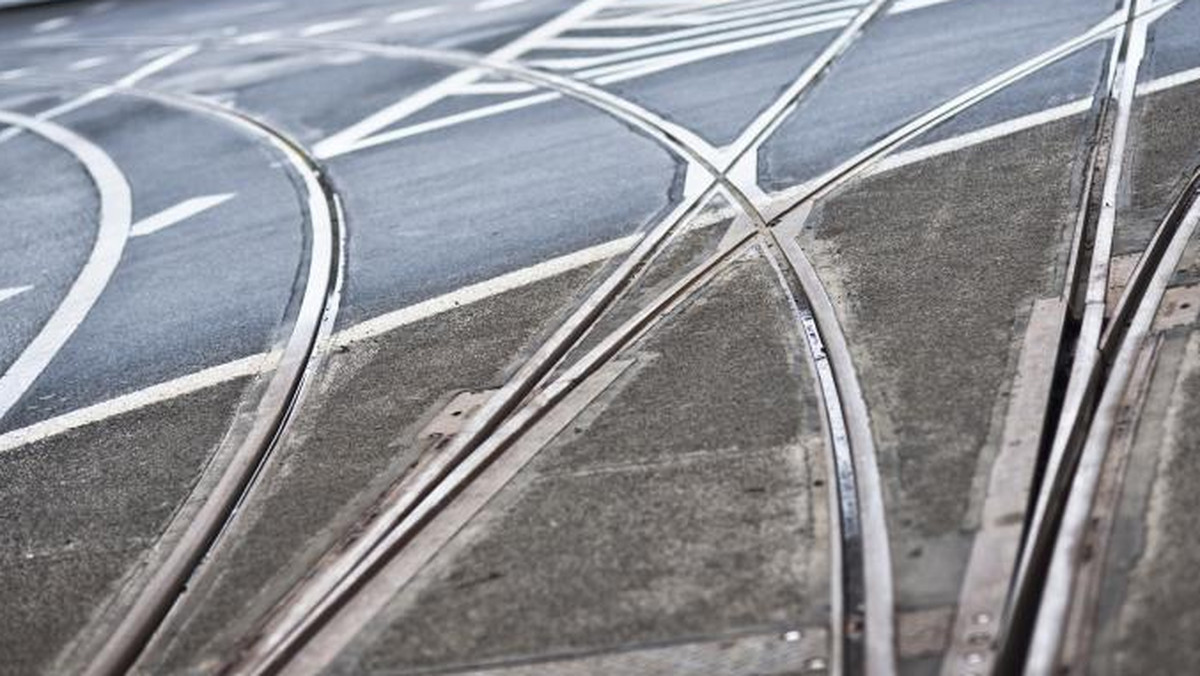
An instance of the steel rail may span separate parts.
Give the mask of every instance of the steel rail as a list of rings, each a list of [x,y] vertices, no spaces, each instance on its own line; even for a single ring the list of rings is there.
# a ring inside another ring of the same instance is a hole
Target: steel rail
[[[281,666],[321,619],[331,614],[397,542],[389,542],[407,537],[408,529],[421,526],[424,506],[452,496],[459,483],[445,483],[455,476],[469,479],[474,467],[505,446],[513,432],[520,433],[539,415],[520,412],[536,410],[527,405],[518,411],[521,404],[623,289],[674,229],[714,188],[721,187],[752,217],[760,231],[766,224],[747,196],[715,165],[713,155],[686,143],[694,138],[693,134],[607,92],[576,81],[506,63],[492,63],[474,56],[466,64],[458,54],[451,56],[460,65],[491,70],[537,83],[592,105],[644,131],[702,167],[712,179],[708,189],[683,205],[677,216],[664,222],[667,227],[656,228],[618,267],[498,393],[475,414],[445,453],[446,461],[423,468],[417,489],[382,514],[370,531],[359,536],[347,558],[354,563],[336,570],[332,578],[279,615],[275,630],[267,629],[249,653],[248,672],[269,673]],[[373,54],[407,58],[429,55],[429,51],[336,41],[304,41],[298,46],[356,50]],[[886,654],[891,654],[890,607],[887,614]],[[822,57],[832,61],[841,51],[841,46]],[[726,253],[732,253],[750,240],[749,236]],[[878,0],[870,6],[873,13],[885,3]],[[852,24],[854,32],[860,30],[865,21]],[[773,108],[773,114],[783,114],[787,108]],[[799,96],[800,91],[788,91],[790,99]],[[761,136],[761,132],[747,143],[747,147]],[[550,397],[555,402],[565,391]],[[701,268],[721,261],[709,260]]]
[[[1048,453],[1036,493],[1009,598],[1000,653],[1000,664],[1014,668],[1026,661],[1027,634],[1044,621],[1036,619],[1048,605],[1042,574],[1057,546],[1059,522],[1075,481],[1075,474],[1096,405],[1117,341],[1111,338],[1115,330],[1119,337],[1130,310],[1132,294],[1145,287],[1145,259],[1139,262],[1113,318],[1106,323],[1110,260],[1117,216],[1117,198],[1124,171],[1124,161],[1140,65],[1145,55],[1147,26],[1178,3],[1161,3],[1145,7],[1137,0],[1129,0],[1123,10],[1127,14],[1106,75],[1107,92],[1102,113],[1107,119],[1096,132],[1108,142],[1098,145],[1092,164],[1103,153],[1103,179],[1097,194],[1095,176],[1088,176],[1079,236],[1082,240],[1073,244],[1065,299],[1074,313],[1073,328],[1063,333],[1062,341],[1075,341],[1061,407],[1047,437]]]
[[[1052,553],[1025,667],[1025,673],[1035,676],[1049,676],[1058,672],[1058,662],[1073,602],[1079,565],[1087,554],[1086,537],[1090,526],[1092,509],[1109,445],[1116,428],[1123,397],[1143,344],[1150,334],[1153,322],[1167,288],[1188,245],[1200,224],[1200,191],[1194,180],[1189,186],[1184,201],[1188,209],[1173,211],[1174,218],[1163,222],[1164,235],[1160,240],[1161,252],[1156,263],[1142,269],[1146,278],[1122,336],[1113,342],[1116,351],[1074,471]]]
[[[263,371],[271,373],[242,433],[225,439],[215,455],[228,457],[216,476],[202,477],[199,484],[207,487],[197,509],[189,514],[182,533],[137,591],[120,621],[82,671],[89,676],[105,676],[123,673],[131,666],[174,603],[205,554],[218,537],[255,474],[287,426],[322,349],[331,333],[340,298],[345,236],[336,194],[324,179],[318,164],[290,137],[249,116],[202,99],[117,85],[102,85],[117,93],[212,117],[266,142],[280,153],[303,184],[308,230],[307,271],[292,328]],[[37,77],[28,79],[38,82],[81,84],[86,79]]]
[[[944,114],[935,116],[925,115],[914,120],[902,128],[904,135],[902,140],[897,140],[895,133],[890,137],[894,142],[890,144],[880,144],[871,148],[867,152],[856,157],[860,162],[853,166],[844,167],[833,176],[829,176],[815,189],[809,191],[798,199],[794,199],[785,211],[789,211],[806,202],[828,193],[839,186],[858,176],[870,161],[878,159],[887,154],[898,144],[943,121],[951,115],[960,111],[991,94],[1067,54],[1063,53],[1053,58],[1047,59],[1031,64],[1019,73],[1012,74],[1002,82],[995,83],[985,92],[977,92],[976,96],[966,101],[952,101],[953,110],[947,110],[947,106],[940,107]],[[564,88],[577,98],[611,112],[618,112],[623,114],[618,116],[627,121],[636,121],[640,115],[635,115],[633,120],[628,117],[629,109],[622,110],[622,105],[613,106],[615,97],[611,97],[601,90],[597,90],[581,83],[570,82],[568,78],[563,78],[527,69],[513,68],[511,63],[505,69],[496,71],[505,73],[517,79],[534,79],[527,77],[532,73],[537,76],[535,81],[544,86],[551,86],[551,79],[557,79],[552,88],[563,90],[560,86],[564,84],[564,79],[572,86]],[[714,188],[719,187],[725,189],[741,206],[745,206],[751,202],[738,187],[730,182],[726,176],[719,174],[710,184],[710,188],[701,195],[706,195]],[[712,162],[713,156],[693,149],[686,149],[685,153],[691,156],[694,161],[707,169],[714,166]],[[680,143],[682,138],[687,139],[686,134],[679,134],[678,130],[672,131],[670,127],[659,126],[654,136],[663,135],[674,145]],[[729,256],[744,247],[753,239],[755,234],[761,234],[761,230],[747,235],[730,249],[721,253],[725,256]],[[427,52],[428,50],[414,49],[398,47],[386,47],[396,56],[400,56],[396,51],[405,52],[404,56],[411,58],[421,58],[416,52]],[[851,426],[851,436],[855,428],[859,429],[858,435],[862,437],[865,429],[865,436],[869,440],[870,434],[865,415],[858,424]],[[887,645],[884,649],[890,652],[894,649],[891,638],[891,610],[889,602],[887,610],[888,640]],[[498,422],[494,425],[492,431],[499,428],[499,418],[506,418],[515,411],[515,407],[504,412],[504,414],[495,418]],[[347,43],[340,43],[333,42],[328,48],[348,48]],[[654,124],[635,124],[635,126],[647,132],[647,127],[654,129]],[[824,322],[828,325],[832,320],[836,325],[836,319],[831,312]],[[724,258],[716,261],[710,260],[701,265],[702,268],[711,263],[718,263],[729,258]],[[840,334],[834,324],[834,328],[818,327],[823,331],[833,331]],[[761,228],[764,224],[765,218],[756,218],[756,224]],[[844,361],[848,364],[848,353],[839,355],[838,359]],[[1088,38],[1086,45],[1100,37],[1095,36],[1083,36]],[[482,441],[490,434],[477,434],[476,438]],[[590,93],[600,92],[599,100],[591,98]],[[886,537],[884,543],[884,556],[882,560],[887,561]],[[302,41],[304,46],[313,46],[313,41]],[[657,246],[649,246],[644,254],[655,250]],[[885,577],[890,589],[890,569]],[[480,65],[478,57],[471,57],[474,61],[474,65]],[[555,357],[562,357],[560,353],[551,357],[550,362],[556,361]],[[764,131],[757,136],[759,140],[769,132]],[[527,395],[537,383],[535,379],[530,389],[525,391]],[[753,141],[742,153],[748,152],[753,146]],[[775,241],[772,245],[769,241],[768,246],[779,246],[779,242]],[[781,114],[785,114],[790,107],[784,107]],[[672,229],[668,228],[663,234],[664,238]],[[846,389],[846,385],[839,381],[839,387]],[[637,266],[629,266],[634,269],[629,272],[637,272]],[[1082,44],[1070,50],[1082,48]],[[822,324],[819,317],[816,324]],[[596,90],[588,93],[588,89]],[[875,496],[881,500],[881,495]],[[348,43],[351,47],[355,43]],[[658,244],[664,239],[660,238]],[[645,123],[645,117],[641,121]],[[791,267],[795,271],[795,265]],[[623,287],[623,284],[615,286]],[[621,290],[617,288],[613,292]],[[839,375],[835,369],[835,375]],[[523,70],[528,72],[518,72]],[[651,118],[656,117],[651,114]],[[707,269],[711,272],[712,268]]]

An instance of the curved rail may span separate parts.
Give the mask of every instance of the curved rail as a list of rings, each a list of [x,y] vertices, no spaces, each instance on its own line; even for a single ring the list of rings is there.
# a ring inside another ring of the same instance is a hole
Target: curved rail
[[[90,675],[119,674],[129,667],[174,602],[197,565],[223,527],[256,470],[287,423],[318,350],[318,341],[330,334],[340,295],[340,278],[343,235],[333,192],[324,184],[317,166],[292,140],[248,117],[200,100],[117,87],[113,90],[214,116],[270,143],[287,160],[305,187],[306,207],[310,230],[307,274],[291,332],[282,346],[272,353],[267,369],[272,371],[244,434],[235,440],[228,440],[217,453],[229,459],[217,477],[199,482],[209,486],[196,511],[190,514],[184,532],[141,587],[117,627],[91,659],[85,672]],[[115,210],[114,218],[122,219],[128,226],[128,208]],[[42,127],[29,125],[33,132]]]

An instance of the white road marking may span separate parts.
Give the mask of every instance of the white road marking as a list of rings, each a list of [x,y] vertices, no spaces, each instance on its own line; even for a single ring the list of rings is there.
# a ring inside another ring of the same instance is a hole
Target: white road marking
[[[213,367],[103,402],[77,410],[0,435],[0,453],[5,452],[91,424],[225,383],[270,369],[272,365],[268,360],[278,360],[279,352],[255,355]]]
[[[1147,95],[1157,93],[1169,89],[1198,81],[1200,81],[1200,68],[1193,68],[1162,77],[1149,82],[1143,83],[1137,87],[1137,95]]]
[[[34,287],[30,285],[5,288],[0,288],[0,302],[3,302],[27,291],[31,290]]]
[[[90,6],[86,10],[88,14],[97,14],[109,11],[116,7],[117,3],[115,0],[104,0]]]
[[[492,102],[470,111],[404,128],[394,128],[401,120],[451,96],[504,93],[525,88],[508,82],[479,82],[489,74],[485,69],[468,68],[413,94],[318,142],[313,149],[318,158],[328,159],[464,122],[519,109],[558,97],[542,94],[499,104]],[[624,81],[701,60],[849,25],[855,10],[825,12],[823,21],[815,23],[812,17],[727,32],[720,35],[686,39],[603,56],[604,64],[571,75],[576,79],[590,79],[601,85]],[[612,4],[612,0],[587,0],[489,55],[490,60],[502,62],[515,60],[544,47],[550,41],[564,35]],[[823,7],[862,0],[813,0],[807,4]],[[787,7],[805,4],[790,2]]]
[[[526,2],[529,0],[482,0],[473,6],[474,11],[486,11],[508,7]]]
[[[954,0],[899,0],[893,4],[888,13],[891,14],[898,14],[943,4]]]
[[[197,52],[199,48],[195,45],[189,45],[171,50],[162,56],[136,69],[115,82],[117,87],[129,87]],[[34,118],[40,120],[48,120],[76,110],[108,96],[116,90],[111,86],[101,86],[63,103],[38,113]],[[0,132],[0,143],[7,141],[22,131],[18,126]]]
[[[215,207],[233,198],[237,193],[225,193],[197,197],[185,200],[175,205],[137,222],[131,228],[130,237],[139,237],[154,233],[178,223],[202,212]]]
[[[441,13],[443,9],[439,7],[426,7],[397,11],[387,16],[385,20],[387,24],[399,24],[414,21]]]
[[[534,59],[530,61],[530,65],[559,70],[579,70],[649,56],[653,56],[689,48],[734,41],[766,34],[773,34],[796,28],[832,25],[828,30],[849,23],[858,10],[848,9],[815,16],[807,16],[786,21],[775,22],[767,25],[757,25],[721,33],[679,40],[668,43],[633,49],[616,51],[612,53],[588,57],[577,57]]]
[[[264,31],[247,34],[239,37],[234,40],[234,44],[243,45],[257,44],[270,41],[281,36],[281,32],[273,30]]]
[[[641,239],[641,235],[631,235],[580,250],[424,301],[366,321],[335,334],[332,339],[334,345],[343,346],[377,337],[389,331],[576,269],[620,255],[632,249]],[[0,453],[117,416],[260,372],[271,367],[269,360],[277,360],[280,354],[276,351],[246,357],[165,382],[0,435]]]
[[[89,174],[98,191],[100,199],[99,227],[92,251],[61,303],[34,338],[0,378],[0,421],[4,418],[27,391],[84,319],[105,288],[122,255],[131,227],[131,194],[126,178],[112,160],[103,150],[86,139],[59,125],[10,111],[0,111],[0,122],[24,128],[63,148],[75,156]]]
[[[314,155],[322,159],[330,159],[365,147],[371,136],[393,125],[404,118],[454,94],[459,87],[472,83],[488,73],[483,69],[471,68],[460,71],[385,108],[348,127],[325,138],[313,146]],[[514,41],[492,52],[489,57],[496,60],[505,61],[518,57],[546,38],[559,34],[585,17],[590,15],[610,0],[585,0],[576,6]]]
[[[110,59],[108,56],[98,56],[96,57],[91,57],[79,60],[72,63],[67,66],[67,70],[76,72],[91,69],[107,63]]]
[[[556,92],[549,92],[478,108],[399,128],[370,136],[355,145],[344,148],[338,154],[358,151],[393,142],[410,137],[470,121],[484,118],[550,101],[562,97]],[[329,157],[317,151],[317,157],[324,158]]]
[[[788,9],[736,20],[708,23],[693,27],[641,36],[589,36],[576,37],[570,36],[554,38],[544,42],[541,48],[560,50],[626,50],[650,45],[680,41],[689,38],[752,26],[773,25],[780,27],[782,19],[793,19],[805,16],[808,23],[817,23],[828,20],[828,16],[820,13],[832,11],[857,8],[864,4],[864,0],[837,0],[819,5]]]
[[[43,33],[58,30],[67,26],[74,20],[70,15],[56,18],[43,21],[34,25],[32,29],[34,33]]]
[[[300,35],[304,37],[312,37],[345,30],[363,25],[367,21],[363,18],[351,18],[315,24],[307,27],[300,31]]]
[[[866,174],[874,174],[889,171],[953,152],[1086,112],[1093,106],[1091,97],[992,125],[958,136],[892,154],[868,170]]]

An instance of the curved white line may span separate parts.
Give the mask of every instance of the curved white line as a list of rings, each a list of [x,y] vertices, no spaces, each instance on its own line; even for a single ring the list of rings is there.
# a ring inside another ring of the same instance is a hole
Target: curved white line
[[[87,315],[107,285],[120,259],[129,235],[132,219],[131,192],[126,178],[110,157],[98,146],[60,125],[13,112],[0,110],[0,122],[26,129],[65,149],[77,158],[91,177],[99,193],[100,201],[99,227],[92,251],[62,302],[36,336],[0,378],[0,421],[4,418],[32,385]]]

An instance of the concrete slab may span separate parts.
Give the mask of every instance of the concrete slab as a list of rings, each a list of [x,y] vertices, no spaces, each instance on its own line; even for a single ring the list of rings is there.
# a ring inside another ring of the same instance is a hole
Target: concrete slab
[[[363,342],[355,343],[329,357],[283,446],[272,457],[236,521],[161,636],[139,663],[139,673],[210,671],[222,664],[261,618],[358,519],[391,483],[404,474],[425,446],[417,437],[425,425],[459,392],[497,388],[514,367],[560,319],[571,301],[586,288],[598,267],[594,265],[454,310]]]
[[[637,361],[547,447],[391,603],[345,651],[330,671],[334,673],[399,673],[595,653],[768,631],[778,634],[821,626],[828,620],[828,525],[819,413],[793,318],[765,261],[757,256],[738,262],[692,302],[686,304],[623,356]],[[767,673],[772,660],[765,652],[734,673]],[[706,673],[706,666],[680,659],[673,673]]]
[[[0,453],[0,509],[6,524],[0,539],[0,585],[7,609],[0,616],[0,674],[60,673],[77,671],[81,664],[56,660],[92,616],[105,612],[105,604],[148,554],[193,486],[210,455],[224,435],[246,383],[241,379]]]
[[[1035,299],[1058,297],[1078,199],[1077,182],[1086,161],[1086,124],[1076,117],[863,180],[817,205],[801,237],[835,302],[866,397],[885,484],[898,610],[902,614],[954,607],[999,444],[1015,374],[1018,353]],[[937,665],[927,658],[904,665],[915,674]],[[1025,374],[1026,381],[1050,378],[1050,372]],[[1024,472],[1031,478],[1033,457],[1029,457]]]

